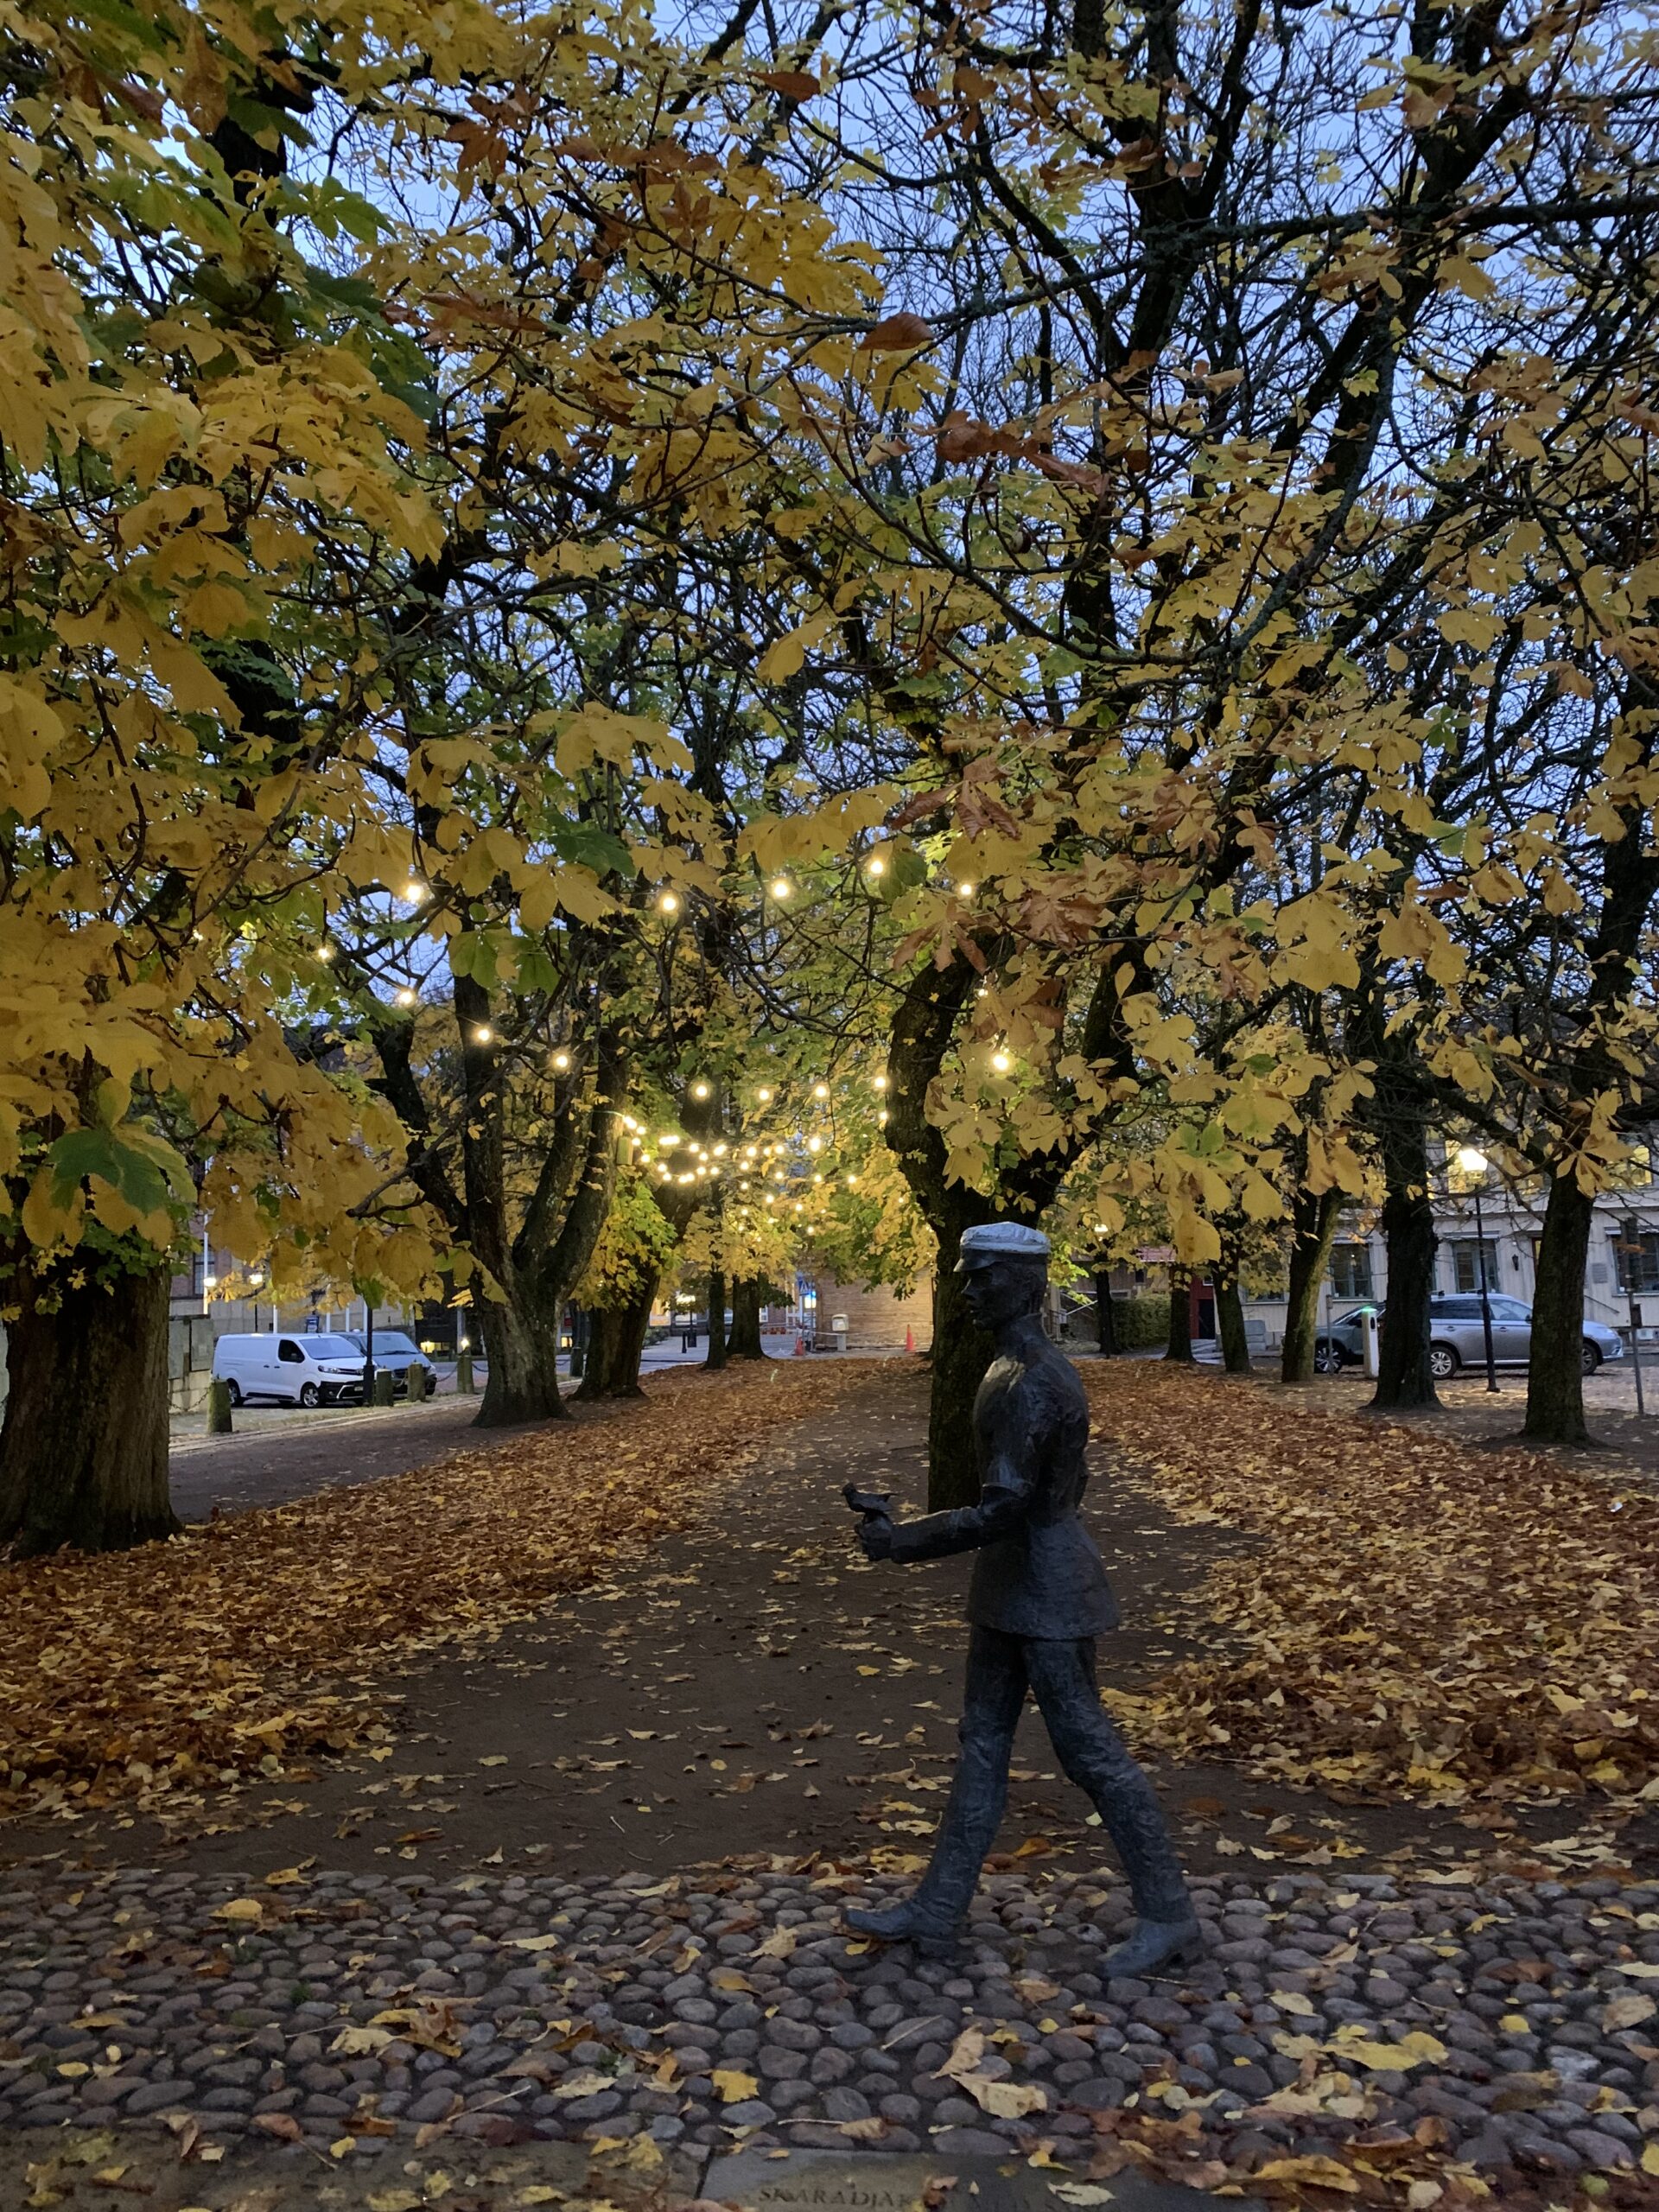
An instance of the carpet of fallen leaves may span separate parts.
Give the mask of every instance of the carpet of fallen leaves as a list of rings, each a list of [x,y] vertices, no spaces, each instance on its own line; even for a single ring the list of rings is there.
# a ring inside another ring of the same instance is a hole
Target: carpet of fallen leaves
[[[1325,1788],[1339,1797],[1548,1802],[1588,1796],[1613,1805],[1659,1797],[1659,1499],[1525,1449],[1471,1448],[1429,1427],[1314,1412],[1273,1387],[1136,1361],[1087,1367],[1096,1440],[1147,1469],[1162,1501],[1184,1522],[1228,1524],[1249,1538],[1211,1565],[1202,1599],[1222,1631],[1215,1649],[1160,1676],[1148,1699],[1115,1700],[1138,1740],[1180,1758],[1230,1760],[1264,1777]]]
[[[295,1757],[346,1748],[385,1734],[387,1675],[420,1651],[483,1639],[690,1522],[734,1480],[769,1434],[832,1403],[868,1370],[855,1362],[826,1367],[775,1366],[652,1377],[644,1402],[578,1410],[582,1417],[392,1477],[216,1522],[124,1554],[59,1557],[0,1568],[0,1812],[68,1810],[280,1775]],[[321,1448],[350,1451],[336,1429]]]

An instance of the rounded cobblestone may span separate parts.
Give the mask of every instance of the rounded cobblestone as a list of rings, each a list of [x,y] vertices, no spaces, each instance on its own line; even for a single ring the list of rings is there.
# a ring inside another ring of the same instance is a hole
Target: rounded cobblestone
[[[265,1897],[257,1920],[228,1931],[219,1913],[247,1886],[232,1878],[133,1872],[99,1877],[14,1876],[0,1929],[0,2031],[14,2058],[0,2079],[0,2123],[162,2129],[180,2112],[227,2141],[259,2115],[293,2114],[313,2146],[327,2147],[365,2110],[400,2132],[441,2121],[486,2143],[526,2126],[550,2139],[649,2133],[660,2144],[724,2148],[738,2139],[831,2147],[852,2139],[940,2156],[1005,2155],[1046,2139],[1086,2145],[1097,2122],[1162,2079],[1188,2093],[1217,2145],[1246,2164],[1434,2121],[1477,2170],[1517,2164],[1539,2175],[1630,2171],[1659,2133],[1659,2073],[1643,2024],[1608,2028],[1611,2000],[1642,1991],[1630,1966],[1659,1966],[1659,1891],[1497,1880],[1475,1890],[1365,1877],[1211,1880],[1195,1891],[1211,1945],[1203,1961],[1167,1979],[1103,1983],[1095,1967],[1129,1916],[1122,1885],[1089,1876],[988,1880],[956,1959],[919,1961],[906,1950],[850,1952],[835,1922],[843,1902],[889,1900],[898,1883],[798,1875],[686,1875],[676,1881],[317,1877]],[[1425,2033],[1436,2058],[1407,2044],[1400,2066],[1348,2062],[1350,2110],[1287,2114],[1270,2100],[1302,2081],[1310,2050],[1330,2073],[1343,2070],[1345,2042],[1393,2044]],[[994,2120],[972,2093],[974,2082],[1010,2081],[1042,2096],[1029,2119]],[[168,1927],[170,1951],[125,1961],[121,1934],[137,1921]],[[426,2004],[429,2030],[387,2034],[377,2013]],[[762,1948],[783,1929],[795,1939],[787,1960]],[[198,1974],[203,1954],[227,1961],[227,1978]]]

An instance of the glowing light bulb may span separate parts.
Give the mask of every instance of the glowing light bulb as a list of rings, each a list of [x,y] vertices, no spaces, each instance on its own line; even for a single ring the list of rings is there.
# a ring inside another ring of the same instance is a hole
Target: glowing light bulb
[[[883,1091],[887,1088],[888,1077],[885,1073],[878,1073],[873,1078],[873,1087],[879,1092]]]
[[[786,877],[779,876],[772,880],[769,887],[770,894],[774,900],[780,903],[787,900],[792,893],[792,885]]]
[[[887,868],[885,859],[880,855],[871,855],[867,863],[867,872],[871,877],[880,878],[885,874]]]
[[[1007,1073],[1011,1069],[1013,1063],[1008,1052],[999,1051],[992,1055],[991,1065],[994,1071],[1000,1075]]]
[[[659,1149],[668,1151],[676,1148],[681,1141],[676,1133],[664,1132],[659,1135],[658,1141]]]
[[[815,1135],[808,1141],[807,1148],[810,1154],[816,1154],[822,1150],[823,1140],[819,1137]]]
[[[708,1082],[701,1080],[691,1085],[691,1096],[699,1101],[708,1099],[711,1094],[711,1087]]]
[[[770,1103],[774,1094],[770,1088],[761,1087],[757,1091],[756,1095],[759,1101],[763,1103]]]
[[[657,902],[659,912],[667,916],[672,916],[679,911],[680,902],[676,893],[665,889],[659,895]]]
[[[716,1158],[721,1158],[725,1156],[728,1149],[728,1145],[723,1141],[717,1144],[714,1148],[714,1154]]]
[[[846,1179],[847,1186],[850,1188],[856,1186],[858,1179],[856,1174],[849,1174]]]
[[[317,957],[320,962],[326,963],[330,963],[334,959],[336,950],[332,944],[324,944],[318,948]]]
[[[877,1118],[878,1126],[885,1126],[888,1119],[887,1110],[884,1109],[878,1112]]]
[[[411,1007],[416,1003],[417,995],[412,988],[404,987],[398,989],[395,995],[395,1002],[399,1007]]]
[[[963,882],[957,886],[957,896],[964,902],[972,901],[976,887],[973,882]]]
[[[551,1065],[555,1071],[561,1073],[568,1071],[571,1065],[570,1057],[568,1052],[562,1050],[552,1054]]]
[[[821,1082],[814,1085],[813,1095],[814,1098],[821,1101],[827,1100],[830,1096],[830,1087],[825,1084]]]
[[[473,1033],[474,1041],[482,1046],[487,1046],[494,1041],[494,1033],[489,1026],[481,1025],[475,1028]]]

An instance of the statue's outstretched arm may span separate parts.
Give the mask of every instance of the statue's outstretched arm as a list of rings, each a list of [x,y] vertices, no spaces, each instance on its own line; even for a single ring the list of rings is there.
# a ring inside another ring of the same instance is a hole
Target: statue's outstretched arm
[[[1039,1438],[1024,1392],[1015,1390],[997,1407],[981,1497],[975,1505],[893,1525],[888,1556],[906,1563],[931,1560],[980,1548],[1005,1537],[1024,1523],[1034,1497]]]

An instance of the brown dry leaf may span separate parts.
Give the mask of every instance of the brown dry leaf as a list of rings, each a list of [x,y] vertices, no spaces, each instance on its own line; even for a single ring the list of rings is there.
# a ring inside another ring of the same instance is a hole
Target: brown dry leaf
[[[741,2103],[755,2099],[760,2092],[756,2076],[737,2069],[715,2069],[709,2076],[723,2104]]]
[[[979,2065],[985,2053],[987,2038],[983,2031],[970,2026],[960,2031],[949,2055],[932,2078],[960,2080]]]
[[[1636,1993],[1614,1997],[1601,2015],[1601,2025],[1609,2032],[1630,2028],[1642,2024],[1654,2017],[1657,2008],[1652,1999]]]
[[[1018,2119],[1048,2108],[1046,2091],[1034,2083],[1023,2084],[968,2071],[954,2076],[957,2082],[987,2113],[998,2119]]]
[[[280,2140],[296,2142],[302,2139],[303,2132],[298,2121],[289,2113],[278,2112],[253,2114],[251,2124],[257,2129]]]
[[[1270,2183],[1313,2186],[1357,2194],[1362,2184],[1352,2171],[1328,2157],[1315,2154],[1267,2160],[1254,2171],[1250,2179],[1255,2183]]]
[[[860,352],[887,353],[913,350],[933,343],[936,334],[929,324],[920,316],[912,313],[899,313],[881,320],[869,329],[860,341]]]

